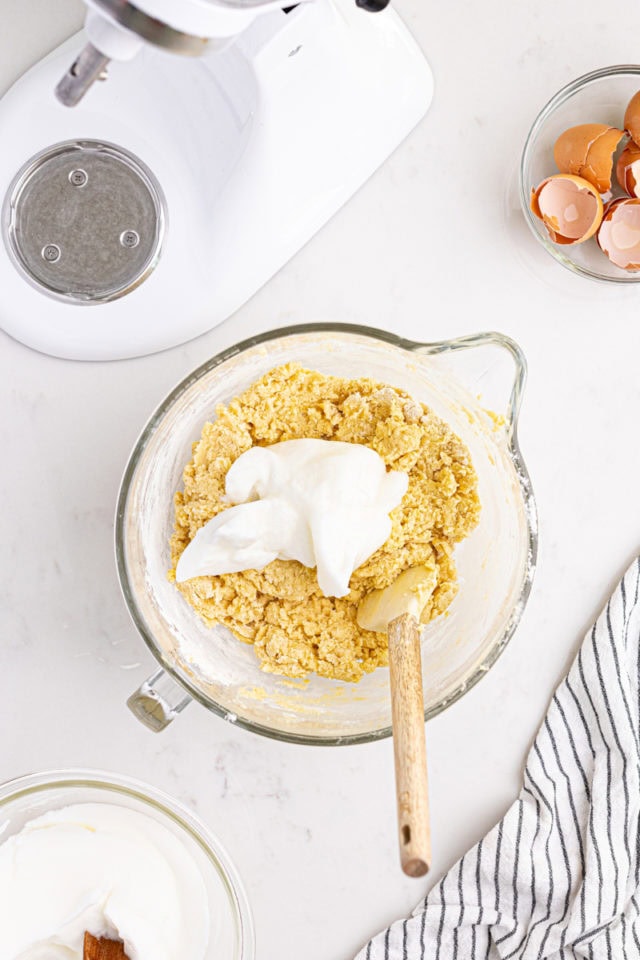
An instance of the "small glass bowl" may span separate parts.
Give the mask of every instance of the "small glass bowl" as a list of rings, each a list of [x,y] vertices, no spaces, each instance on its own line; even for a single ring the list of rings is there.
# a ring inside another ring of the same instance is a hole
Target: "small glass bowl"
[[[640,88],[640,65],[617,65],[594,71],[575,80],[564,87],[544,106],[534,122],[524,147],[520,167],[520,201],[529,227],[544,247],[559,263],[576,274],[607,283],[631,284],[640,282],[640,272],[630,273],[615,266],[601,250],[595,238],[579,244],[561,246],[553,243],[547,233],[543,223],[530,210],[531,191],[545,178],[558,172],[553,155],[553,146],[559,135],[572,126],[588,123],[603,123],[623,129],[623,118],[627,105],[632,97]],[[613,197],[627,196],[615,182],[615,175],[612,184]]]
[[[196,817],[174,800],[150,786],[122,776],[97,771],[69,770],[38,773],[12,780],[0,785],[0,843],[17,833],[30,821],[47,813],[73,804],[88,803],[102,803],[121,806],[141,813],[164,826],[186,847],[199,867],[206,886],[211,918],[210,943],[204,960],[255,960],[255,945],[253,923],[247,898],[235,868],[228,855],[217,839]]]

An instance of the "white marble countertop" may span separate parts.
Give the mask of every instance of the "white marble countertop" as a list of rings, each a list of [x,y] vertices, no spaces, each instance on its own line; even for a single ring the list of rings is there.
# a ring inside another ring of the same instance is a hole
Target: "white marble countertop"
[[[134,775],[165,789],[192,806],[223,839],[244,877],[255,915],[259,960],[346,960],[377,929],[413,908],[433,881],[498,818],[517,792],[525,754],[552,691],[607,593],[639,547],[637,422],[640,403],[640,289],[611,289],[573,277],[551,261],[509,212],[517,162],[529,124],[540,106],[565,82],[591,69],[637,58],[640,8],[620,0],[585,0],[578,19],[573,4],[546,0],[514,6],[510,0],[433,5],[401,0],[396,3],[432,62],[437,92],[429,116],[378,174],[285,269],[224,325],[188,345],[148,358],[106,365],[51,360],[0,334],[2,549],[0,663],[0,780],[41,769],[85,765]],[[528,356],[530,372],[519,436],[536,491],[541,527],[539,567],[528,609],[512,642],[490,674],[465,698],[427,726],[435,862],[429,881],[404,879],[397,862],[391,742],[332,749],[285,745],[250,735],[193,706],[163,734],[155,737],[133,720],[123,701],[155,665],[125,612],[117,583],[112,550],[113,509],[123,467],[140,426],[172,385],[201,361],[245,336],[273,326],[319,319],[373,324],[426,341],[494,327],[518,339]],[[3,0],[3,29],[0,41],[0,90],[81,23],[80,0]]]

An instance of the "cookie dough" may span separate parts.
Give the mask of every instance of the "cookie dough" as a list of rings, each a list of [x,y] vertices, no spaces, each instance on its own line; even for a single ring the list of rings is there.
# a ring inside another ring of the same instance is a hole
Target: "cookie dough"
[[[224,498],[225,476],[234,460],[255,444],[263,446],[290,439],[317,438],[364,444],[375,450],[390,468],[408,472],[408,491],[392,515],[391,537],[352,575],[348,596],[328,599],[319,590],[315,572],[294,561],[275,560],[263,569],[211,577],[200,577],[175,585],[207,625],[226,625],[238,639],[253,644],[263,670],[296,678],[312,672],[335,680],[358,681],[363,675],[388,662],[386,635],[360,629],[356,620],[358,604],[369,591],[389,586],[403,570],[420,564],[434,570],[438,583],[421,617],[425,623],[444,612],[457,592],[453,549],[477,524],[480,510],[476,474],[467,448],[442,420],[402,391],[366,378],[347,380],[288,364],[271,370],[227,406],[218,406],[214,422],[206,423],[183,474],[183,489],[175,496],[175,529],[171,539],[172,579],[181,553],[200,527],[230,505]]]

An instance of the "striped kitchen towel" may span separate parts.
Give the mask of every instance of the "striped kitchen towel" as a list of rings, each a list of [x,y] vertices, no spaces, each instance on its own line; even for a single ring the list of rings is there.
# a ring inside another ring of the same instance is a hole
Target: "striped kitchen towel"
[[[640,559],[628,571],[583,644],[569,673],[557,690],[528,757],[521,794],[500,823],[446,874],[412,916],[377,935],[359,954],[357,960],[531,960],[578,958],[593,960],[636,960],[640,957],[640,774],[639,703]]]

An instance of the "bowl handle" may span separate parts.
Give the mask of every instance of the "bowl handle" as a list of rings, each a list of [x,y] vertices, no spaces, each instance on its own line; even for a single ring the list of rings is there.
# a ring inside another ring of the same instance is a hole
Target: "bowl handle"
[[[161,669],[147,679],[127,700],[127,705],[139,721],[154,732],[161,732],[172,722],[174,718],[186,708],[192,699],[165,671]]]
[[[498,332],[487,332],[461,337],[456,339],[431,343],[414,343],[409,346],[415,352],[423,355],[432,356],[470,351],[485,347],[496,348],[500,351],[506,351],[515,365],[515,370],[509,379],[510,390],[505,413],[505,423],[508,440],[515,440],[518,419],[527,372],[526,358],[520,346],[511,338]]]

